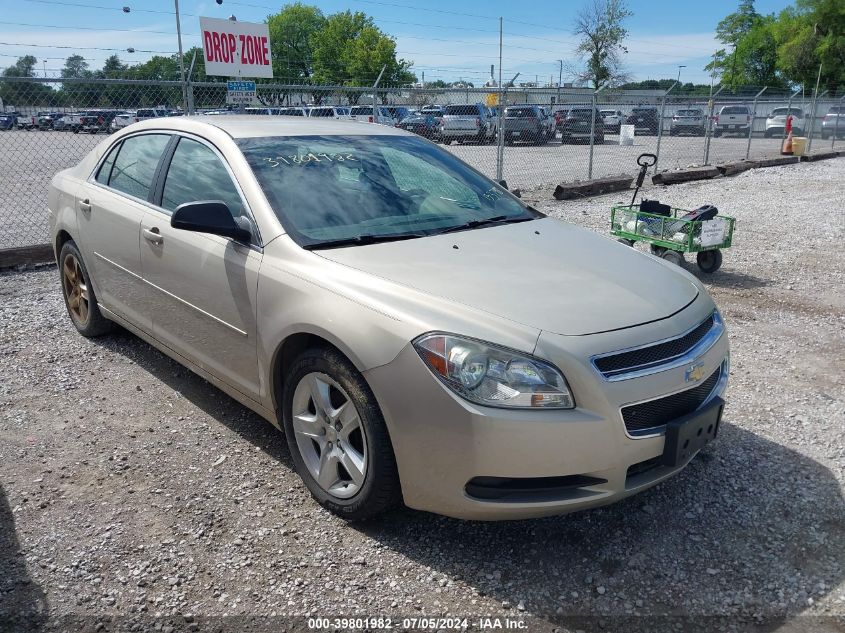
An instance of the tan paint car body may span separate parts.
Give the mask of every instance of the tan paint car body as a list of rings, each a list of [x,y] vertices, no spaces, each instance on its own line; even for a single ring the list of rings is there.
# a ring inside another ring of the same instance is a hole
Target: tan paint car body
[[[681,269],[590,232],[550,218],[397,242],[314,251],[302,249],[286,234],[234,140],[238,137],[304,135],[410,135],[402,130],[362,123],[280,117],[265,121],[254,117],[181,117],[138,122],[109,137],[78,165],[54,176],[49,198],[50,227],[56,249],[69,236],[80,246],[103,312],[279,427],[282,368],[304,334],[323,338],[344,353],[367,380],[384,415],[396,456],[404,501],[410,507],[463,518],[484,519],[536,517],[605,504],[653,485],[680,469],[656,468],[639,477],[625,477],[628,467],[662,454],[663,434],[634,439],[626,433],[619,408],[691,388],[683,365],[631,380],[607,383],[590,363],[593,356],[679,336],[709,317],[716,307],[698,280]],[[212,145],[228,165],[259,231],[259,245],[247,246],[222,237],[171,229],[168,213],[96,183],[91,175],[109,147],[128,135],[155,131],[199,137]],[[578,406],[572,410],[512,410],[476,405],[457,396],[434,377],[411,345],[415,337],[434,331],[453,333],[535,355],[552,363],[564,374]],[[589,473],[608,482],[580,490],[569,498],[511,503],[471,498],[463,488],[472,477],[552,477]],[[725,332],[698,358],[707,376],[727,360],[728,341]],[[140,235],[155,228],[162,238],[156,249]],[[715,394],[724,392],[727,371]]]

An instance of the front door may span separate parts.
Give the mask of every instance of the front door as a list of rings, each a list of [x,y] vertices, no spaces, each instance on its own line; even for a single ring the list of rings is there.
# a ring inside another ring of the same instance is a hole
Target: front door
[[[170,215],[182,203],[204,200],[221,200],[227,204],[234,215],[251,224],[246,206],[221,156],[209,146],[193,138],[181,137],[165,172],[159,211],[152,211],[143,219],[141,227],[141,264],[149,290],[154,334],[162,343],[251,398],[257,399],[259,394],[256,331],[256,301],[258,274],[262,256],[257,248],[218,236],[174,229],[170,225]]]

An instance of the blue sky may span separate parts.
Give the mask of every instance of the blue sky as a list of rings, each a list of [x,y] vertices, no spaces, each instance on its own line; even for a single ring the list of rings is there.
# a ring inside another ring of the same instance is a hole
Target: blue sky
[[[426,81],[466,79],[481,84],[489,77],[490,64],[498,64],[498,17],[504,17],[504,74],[509,77],[520,71],[519,81],[557,80],[559,58],[574,64],[577,41],[572,34],[573,19],[586,0],[535,0],[528,2],[493,0],[321,0],[312,2],[326,13],[349,9],[367,12],[382,30],[395,37],[399,56],[414,61],[414,70],[419,77],[424,71]],[[18,55],[32,54],[39,58],[39,72],[56,77],[65,57],[76,52],[84,56],[95,69],[114,51],[127,63],[146,61],[154,52],[176,51],[174,3],[167,0],[0,0],[0,67],[13,63]],[[703,68],[718,45],[713,36],[717,22],[737,7],[737,0],[709,0],[703,3],[674,0],[628,0],[633,15],[628,21],[626,67],[634,79],[676,77],[681,64],[681,81],[708,82],[709,78]],[[241,21],[260,21],[283,5],[269,0],[224,0],[221,6],[213,0],[180,0],[184,48],[199,44],[198,15],[225,18],[233,14]],[[777,12],[793,3],[786,0],[757,0],[756,7],[760,13]],[[128,14],[120,9],[125,5],[132,7]],[[129,47],[136,49],[134,53],[124,51]]]

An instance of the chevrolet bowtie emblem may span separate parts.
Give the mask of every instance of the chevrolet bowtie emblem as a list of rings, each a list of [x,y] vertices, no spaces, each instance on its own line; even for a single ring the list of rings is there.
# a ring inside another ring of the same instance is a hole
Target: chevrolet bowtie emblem
[[[685,371],[685,378],[686,382],[696,382],[700,380],[704,377],[704,362],[700,362],[692,365],[688,367]]]

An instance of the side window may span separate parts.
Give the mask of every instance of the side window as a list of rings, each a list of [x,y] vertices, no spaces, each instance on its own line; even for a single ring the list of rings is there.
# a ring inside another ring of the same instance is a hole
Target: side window
[[[149,193],[158,163],[164,150],[171,136],[164,134],[150,134],[131,137],[123,141],[114,163],[108,183],[110,187],[144,200],[148,198]]]
[[[98,171],[95,180],[101,184],[108,185],[114,162],[120,147],[120,143],[117,143],[112,149]]]
[[[204,200],[220,200],[226,203],[234,216],[244,215],[244,209],[240,195],[223,163],[211,149],[202,143],[186,138],[181,138],[177,146],[170,165],[165,182],[161,207],[173,212],[180,204]]]

